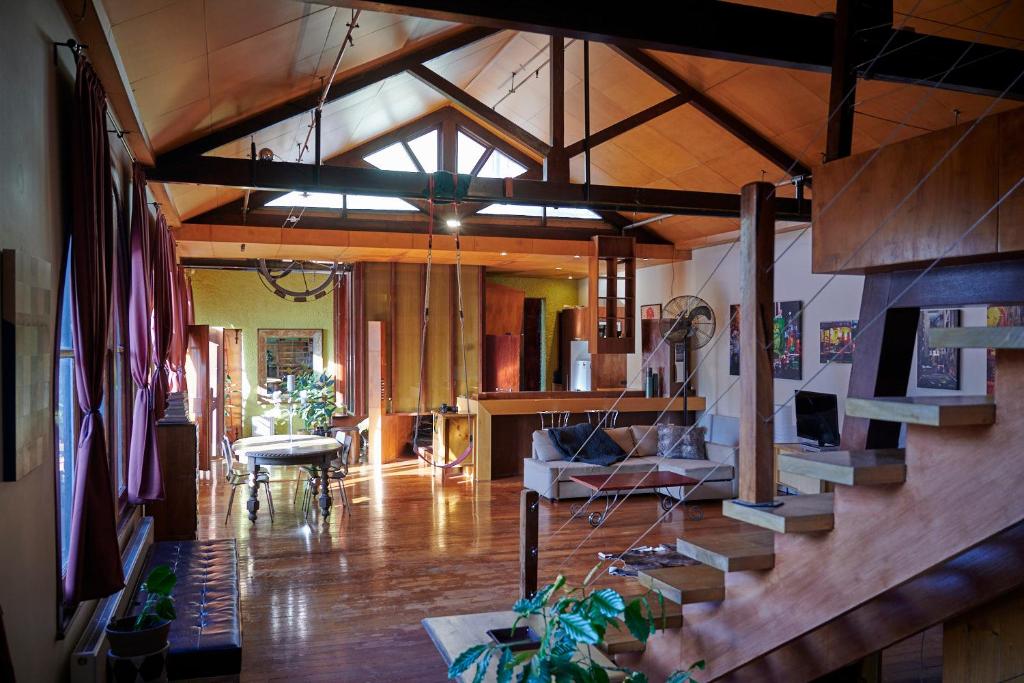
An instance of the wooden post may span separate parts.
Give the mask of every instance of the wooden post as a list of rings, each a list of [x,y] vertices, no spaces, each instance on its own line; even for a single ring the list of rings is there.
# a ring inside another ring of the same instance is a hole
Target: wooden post
[[[569,158],[565,151],[564,122],[564,38],[560,36],[551,36],[549,60],[551,150],[544,163],[544,180],[569,183]]]
[[[769,419],[773,410],[772,336],[774,311],[774,271],[769,269],[773,262],[775,232],[774,185],[764,182],[746,184],[741,191],[740,261],[741,265],[740,330],[740,386],[741,390],[739,460],[739,502],[758,505],[772,504],[774,500],[773,422]]]
[[[849,156],[852,148],[857,77],[856,72],[857,56],[854,49],[856,42],[854,38],[855,21],[853,16],[856,0],[837,0],[833,49],[833,56],[830,85],[825,161],[831,161]]]
[[[539,555],[538,540],[539,518],[539,494],[534,490],[522,489],[520,499],[520,598],[531,598],[536,594],[538,586],[538,563]]]

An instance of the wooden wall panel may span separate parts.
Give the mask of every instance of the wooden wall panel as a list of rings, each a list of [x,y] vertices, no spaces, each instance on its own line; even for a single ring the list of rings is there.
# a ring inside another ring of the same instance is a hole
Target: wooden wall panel
[[[401,294],[394,297],[396,317],[394,325],[394,334],[391,340],[395,362],[393,375],[394,381],[392,388],[392,412],[416,412],[420,357],[420,342],[422,326],[424,279],[424,266],[413,264],[396,264],[395,282],[396,291]]]
[[[917,137],[883,148],[868,165],[872,151],[842,159],[814,168],[813,239],[812,271],[820,273],[833,272],[862,273],[871,270],[918,264],[940,257],[996,200],[998,187],[997,150],[999,144],[999,119],[994,117],[981,122],[915,192],[918,183],[969,128],[970,122]],[[952,258],[997,252],[997,214],[993,211],[961,244],[947,255]]]
[[[593,354],[591,358],[592,364],[592,388],[596,390],[605,389],[618,389],[625,388],[627,381],[626,354]]]
[[[468,366],[469,395],[480,393],[482,354],[482,343],[481,334],[483,319],[483,267],[463,267],[462,281],[465,321],[466,362]],[[466,395],[461,346],[458,325],[456,320],[454,343],[456,347],[455,362],[455,388],[458,395]]]
[[[365,312],[366,320],[376,320],[390,322],[391,311],[390,302],[391,277],[390,272],[392,267],[387,263],[365,263]]]
[[[521,335],[487,335],[486,342],[487,367],[485,371],[485,384],[484,391],[519,391],[520,371]]]
[[[999,117],[999,193],[1000,197],[1011,189],[1024,175],[1024,108],[1020,108]],[[1019,188],[1005,200],[998,210],[999,240],[999,252],[1024,250],[1024,189]]]
[[[542,329],[545,299],[529,298],[524,298],[523,336],[521,362],[521,372],[520,391],[540,391],[542,387],[542,376],[541,361],[544,354]]]
[[[451,351],[453,342],[450,315],[451,310],[450,297],[454,295],[451,285],[450,266],[434,266],[431,273],[431,312],[428,329],[425,367],[424,412],[435,409],[442,403],[451,403]],[[406,342],[400,339],[395,340],[400,345]]]
[[[997,683],[1024,678],[1024,589],[1018,589],[985,605],[945,623],[943,634],[943,680],[952,683]]]
[[[521,290],[493,283],[486,283],[486,335],[501,335],[505,334],[520,335],[522,331],[522,327],[525,293]]]

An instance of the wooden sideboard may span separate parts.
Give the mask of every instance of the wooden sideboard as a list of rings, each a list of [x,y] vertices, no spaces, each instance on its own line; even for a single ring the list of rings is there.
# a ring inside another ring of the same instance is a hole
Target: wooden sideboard
[[[154,541],[181,540],[193,540],[197,538],[197,478],[198,436],[197,425],[190,423],[157,423],[157,445],[162,468],[165,494],[165,500],[146,504],[146,513],[154,518]]]

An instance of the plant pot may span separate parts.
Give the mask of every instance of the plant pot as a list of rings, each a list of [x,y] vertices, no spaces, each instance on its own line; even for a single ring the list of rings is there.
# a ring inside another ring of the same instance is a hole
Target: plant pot
[[[133,658],[159,652],[167,645],[171,622],[167,620],[145,629],[134,630],[135,617],[126,617],[110,621],[105,630],[112,655],[123,658]]]
[[[518,652],[538,649],[542,638],[529,626],[521,626],[514,629],[506,628],[488,630],[486,633],[493,642],[498,645],[507,647],[511,652]]]

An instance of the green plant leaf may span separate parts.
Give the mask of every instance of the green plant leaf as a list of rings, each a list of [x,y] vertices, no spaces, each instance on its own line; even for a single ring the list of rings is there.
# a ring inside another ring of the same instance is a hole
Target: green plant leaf
[[[530,661],[529,666],[529,672],[526,678],[527,683],[550,683],[551,673],[548,661],[542,658],[538,655],[534,655]]]
[[[515,658],[511,649],[507,648],[502,648],[502,652],[498,662],[496,674],[497,683],[511,683],[512,676],[515,668]]]
[[[629,631],[634,637],[642,642],[646,642],[651,632],[649,619],[643,613],[643,607],[640,599],[634,599],[625,607],[624,614],[624,620]]]
[[[693,679],[693,672],[695,669],[700,670],[704,670],[706,666],[705,660],[699,660],[693,664],[686,670],[679,670],[672,673],[666,681],[666,683],[698,683],[694,677]]]
[[[176,610],[175,610],[173,598],[167,597],[163,597],[156,601],[152,611],[160,620],[174,620],[176,617]]]
[[[589,596],[591,603],[603,617],[609,618],[618,616],[625,608],[625,603],[622,597],[614,590],[610,588],[605,588],[596,591]]]
[[[625,680],[625,683],[648,683],[648,679],[645,673],[639,672],[631,672]]]
[[[600,641],[597,633],[588,619],[582,615],[574,613],[568,613],[560,616],[559,622],[560,626],[569,637],[578,642],[592,644],[596,644]]]
[[[522,616],[528,616],[534,609],[532,599],[520,598],[513,604],[513,611]]]
[[[589,672],[593,683],[611,683],[608,674],[605,669],[595,662],[592,662]]]
[[[494,652],[494,649],[488,649],[482,658],[478,661],[473,681],[473,683],[481,683],[485,677],[490,664],[490,661]]]
[[[147,577],[142,587],[148,594],[152,595],[165,596],[170,595],[176,583],[177,578],[170,566],[165,564],[161,564],[153,568]]]
[[[469,668],[487,649],[486,645],[481,644],[471,647],[459,655],[452,663],[448,670],[448,678],[453,680],[469,669]]]

